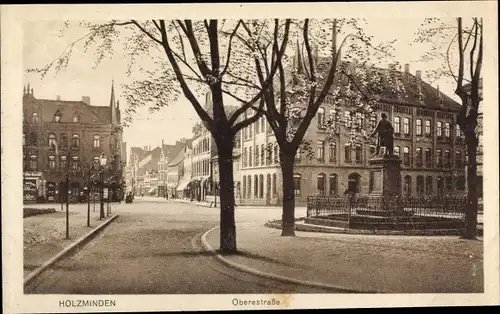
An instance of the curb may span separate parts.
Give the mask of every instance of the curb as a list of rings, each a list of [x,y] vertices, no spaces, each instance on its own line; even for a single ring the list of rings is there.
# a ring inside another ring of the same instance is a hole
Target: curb
[[[299,285],[328,290],[337,290],[334,292],[343,293],[381,293],[374,291],[365,291],[350,289],[345,287],[309,281],[302,280],[279,275],[271,273],[267,273],[247,266],[242,265],[225,258],[220,254],[218,254],[215,250],[210,244],[207,239],[207,235],[214,230],[220,228],[218,226],[211,229],[204,233],[201,237],[201,241],[204,248],[215,255],[215,256],[219,261],[228,266],[237,270],[254,275],[260,277],[277,281],[288,284],[297,284]]]
[[[459,236],[463,234],[460,230],[452,229],[434,229],[433,231],[425,230],[413,230],[399,231],[389,230],[347,229],[346,228],[340,229],[335,229],[322,226],[318,225],[307,225],[295,224],[295,231],[337,234],[366,235],[395,236]],[[281,223],[275,221],[273,222],[268,222],[264,224],[266,227],[281,230]],[[484,232],[478,230],[478,236],[482,236]]]
[[[96,236],[106,227],[120,215],[116,214],[110,218],[87,234],[82,236],[73,243],[64,249],[41,266],[36,269],[27,276],[24,280],[24,285],[25,287],[31,283],[35,279],[44,271],[51,266],[56,262],[61,259],[69,255],[74,252],[79,248],[80,248],[91,240]]]

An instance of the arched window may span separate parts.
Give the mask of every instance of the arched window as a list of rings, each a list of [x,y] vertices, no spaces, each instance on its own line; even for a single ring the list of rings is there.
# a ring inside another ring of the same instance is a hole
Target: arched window
[[[410,133],[410,122],[409,118],[405,117],[403,120],[403,132],[405,135],[409,135]]]
[[[394,117],[394,132],[397,134],[401,132],[401,125],[400,118],[401,117],[398,116]]]
[[[335,162],[336,160],[336,142],[331,142],[329,146],[329,161],[331,162]]]
[[[276,197],[277,191],[277,176],[278,175],[274,174],[272,176],[272,197]]]
[[[422,167],[423,163],[423,159],[422,148],[418,147],[416,149],[416,166],[418,167]]]
[[[96,148],[100,148],[100,136],[98,135],[94,135],[93,138],[93,147]]]
[[[30,158],[29,164],[29,168],[32,170],[37,170],[38,168],[38,163],[37,156],[35,155],[31,155]]]
[[[32,114],[32,123],[38,123],[39,121],[38,115],[36,112]]]
[[[56,146],[56,135],[54,133],[50,133],[48,137],[48,144],[49,148],[55,148]]]
[[[448,123],[445,123],[444,133],[445,137],[450,137],[450,132],[451,126],[450,128],[450,123],[446,122]]]
[[[360,144],[356,144],[355,147],[355,160],[357,163],[361,163],[362,161],[362,145]]]
[[[79,135],[77,134],[73,134],[72,137],[72,147],[75,148],[79,148],[80,144]]]
[[[412,182],[411,176],[407,175],[404,178],[404,195],[408,196],[411,195],[412,191]]]
[[[421,119],[417,119],[416,122],[416,134],[417,136],[421,136],[422,134],[422,121]]]
[[[400,156],[400,147],[398,146],[394,146],[394,154],[398,156]]]
[[[37,133],[33,132],[30,135],[30,142],[32,146],[37,146],[38,144]]]
[[[424,194],[424,177],[420,175],[418,177],[417,175],[416,184],[417,194],[420,195]]]
[[[459,138],[463,137],[462,136],[462,133],[459,125],[457,123],[455,126],[456,137]]]
[[[53,117],[53,121],[57,123],[60,122],[61,116],[61,114],[59,110],[57,110]]]
[[[430,136],[431,134],[431,122],[430,120],[426,120],[425,123],[425,134],[426,136]]]
[[[443,133],[442,128],[442,122],[440,121],[438,121],[437,124],[436,132],[438,137],[440,137],[443,135],[442,131]]]
[[[325,195],[326,189],[326,175],[323,173],[321,173],[317,175],[317,190],[320,195]]]
[[[351,145],[347,143],[344,146],[345,162],[351,162]]]
[[[264,196],[264,177],[261,173],[261,175],[259,175],[259,198],[263,198]]]
[[[72,157],[71,165],[71,169],[74,170],[79,170],[80,168],[80,164],[79,157],[75,156]]]
[[[348,177],[348,190],[356,193],[360,193],[360,175],[357,173],[350,173]]]
[[[409,165],[410,164],[410,160],[409,147],[404,147],[403,154],[403,162],[405,165]]]
[[[317,144],[317,160],[320,162],[324,162],[325,158],[324,150],[325,150],[324,145],[324,141],[318,141]]]
[[[295,174],[293,175],[294,185],[294,191],[295,195],[300,195],[301,193],[301,175],[299,174]]]
[[[67,147],[68,145],[68,138],[66,133],[62,133],[60,136],[60,147]]]
[[[442,151],[441,149],[437,149],[436,152],[436,166],[439,168],[441,168],[443,164],[442,155]]]
[[[66,169],[67,167],[67,157],[65,156],[61,156],[60,159],[60,163],[59,165],[61,169]]]
[[[425,156],[426,166],[428,168],[432,168],[432,149],[430,148],[426,148],[425,152]]]
[[[254,175],[254,198],[258,198],[259,186],[259,182],[258,182],[259,180],[258,175]]]
[[[337,174],[332,173],[329,177],[330,195],[338,195],[338,190],[337,184],[338,177],[337,179]]]
[[[432,195],[433,193],[433,178],[431,176],[427,176],[426,178],[425,189],[425,193],[428,195]]]
[[[49,156],[48,157],[48,165],[50,170],[54,170],[56,166],[56,160],[55,156],[51,155]]]

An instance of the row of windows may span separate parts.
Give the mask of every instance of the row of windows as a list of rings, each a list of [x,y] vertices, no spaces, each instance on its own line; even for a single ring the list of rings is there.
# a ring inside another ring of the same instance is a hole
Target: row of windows
[[[263,116],[260,118],[254,123],[244,128],[242,132],[243,132],[243,140],[252,139],[253,135],[253,128],[255,128],[255,134],[258,134],[266,132],[266,118]],[[268,125],[267,129],[267,133],[270,134],[272,133],[272,129]],[[245,118],[246,120],[247,116],[245,113]]]
[[[39,122],[40,121],[38,113],[36,113],[36,112],[32,114],[32,118],[31,120],[34,124]],[[54,114],[53,118],[53,122],[60,122],[61,115],[59,111],[58,111]],[[74,116],[73,114],[72,121],[73,123],[77,123],[81,120],[80,119],[79,115],[75,114]]]
[[[49,133],[48,138],[48,144],[49,148],[53,148],[58,147],[56,135],[53,133]],[[80,148],[80,136],[77,134],[73,134],[71,140],[71,147],[76,148]],[[36,132],[31,132],[29,139],[29,144],[32,146],[38,146],[38,136]],[[66,133],[62,133],[60,136],[59,147],[68,147],[68,138]],[[98,135],[93,135],[93,148],[101,148],[101,137]],[[26,146],[27,141],[25,132],[23,135],[23,146]]]
[[[259,146],[255,146],[255,153],[252,152],[252,147],[244,148],[242,159],[243,167],[252,167],[268,165],[277,164],[279,159],[279,148],[277,144],[274,145],[269,143],[266,150],[266,145],[263,144]],[[255,157],[255,159],[252,158]]]
[[[193,175],[196,176],[205,176],[210,175],[210,162],[208,159],[204,159],[196,162],[193,164]]]
[[[420,175],[416,177],[416,194],[420,195],[423,194],[429,194],[429,195],[434,193],[433,182],[433,177],[429,176],[425,177]],[[453,177],[449,176],[448,177],[439,176],[437,179],[437,194],[453,194],[454,190],[453,183]],[[406,175],[403,181],[403,191],[404,195],[410,195],[413,193],[412,186],[412,176]],[[465,176],[456,176],[456,182],[455,189],[459,191],[465,191]]]
[[[24,165],[24,169],[34,170],[38,170],[39,164],[38,158],[36,155],[32,155],[28,158],[25,158]],[[81,168],[80,161],[78,156],[73,156],[69,165],[70,169],[74,170],[78,170]],[[51,171],[56,169],[56,157],[52,155],[48,155],[48,167]],[[60,156],[59,161],[59,169],[66,169],[68,166],[67,156]],[[95,155],[94,162],[98,161],[99,157]]]
[[[432,160],[433,160],[431,148],[426,148],[424,154],[421,148],[417,147],[415,157],[416,161],[415,165],[418,167],[422,167],[424,164],[424,155],[425,157],[425,166],[429,168],[433,167]],[[444,154],[441,149],[436,149],[436,167],[439,168],[444,167],[448,167],[448,168],[452,166],[452,156],[450,150],[444,150]],[[465,165],[465,161],[463,159],[464,156],[460,150],[455,151],[455,168],[461,168]],[[409,151],[409,147],[403,147],[403,155],[402,157],[404,165],[411,165],[411,160]],[[400,147],[395,145],[394,150],[394,154],[400,156]]]
[[[196,155],[210,151],[210,142],[209,138],[205,138],[203,139],[197,143],[197,145],[193,147],[193,155]]]
[[[248,199],[253,198],[258,199],[256,198],[272,197],[276,197],[277,193],[277,174],[267,174],[266,179],[266,192],[264,195],[264,174],[258,175],[249,175],[243,176],[242,181],[242,192],[241,196]],[[252,177],[253,179],[253,186],[252,183]]]

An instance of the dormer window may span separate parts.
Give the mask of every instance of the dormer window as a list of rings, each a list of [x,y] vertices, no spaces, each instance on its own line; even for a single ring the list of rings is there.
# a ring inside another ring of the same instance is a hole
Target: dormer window
[[[38,123],[39,119],[38,121],[38,115],[37,113],[33,113],[32,116],[32,123]]]
[[[79,117],[76,113],[73,117],[72,121],[74,122],[72,123],[78,123],[79,121]]]
[[[54,115],[53,120],[53,121],[57,123],[59,123],[61,118],[61,114],[59,110],[58,109]]]

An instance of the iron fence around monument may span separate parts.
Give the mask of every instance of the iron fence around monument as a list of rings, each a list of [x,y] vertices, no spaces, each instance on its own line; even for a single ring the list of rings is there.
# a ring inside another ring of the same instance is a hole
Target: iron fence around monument
[[[386,196],[332,196],[310,195],[307,199],[307,218],[330,218],[350,220],[360,222],[382,222],[405,221],[410,222],[414,221],[425,222],[430,222],[444,220],[465,221],[465,211],[467,200],[465,196],[415,196],[417,195],[403,196],[398,195]]]

